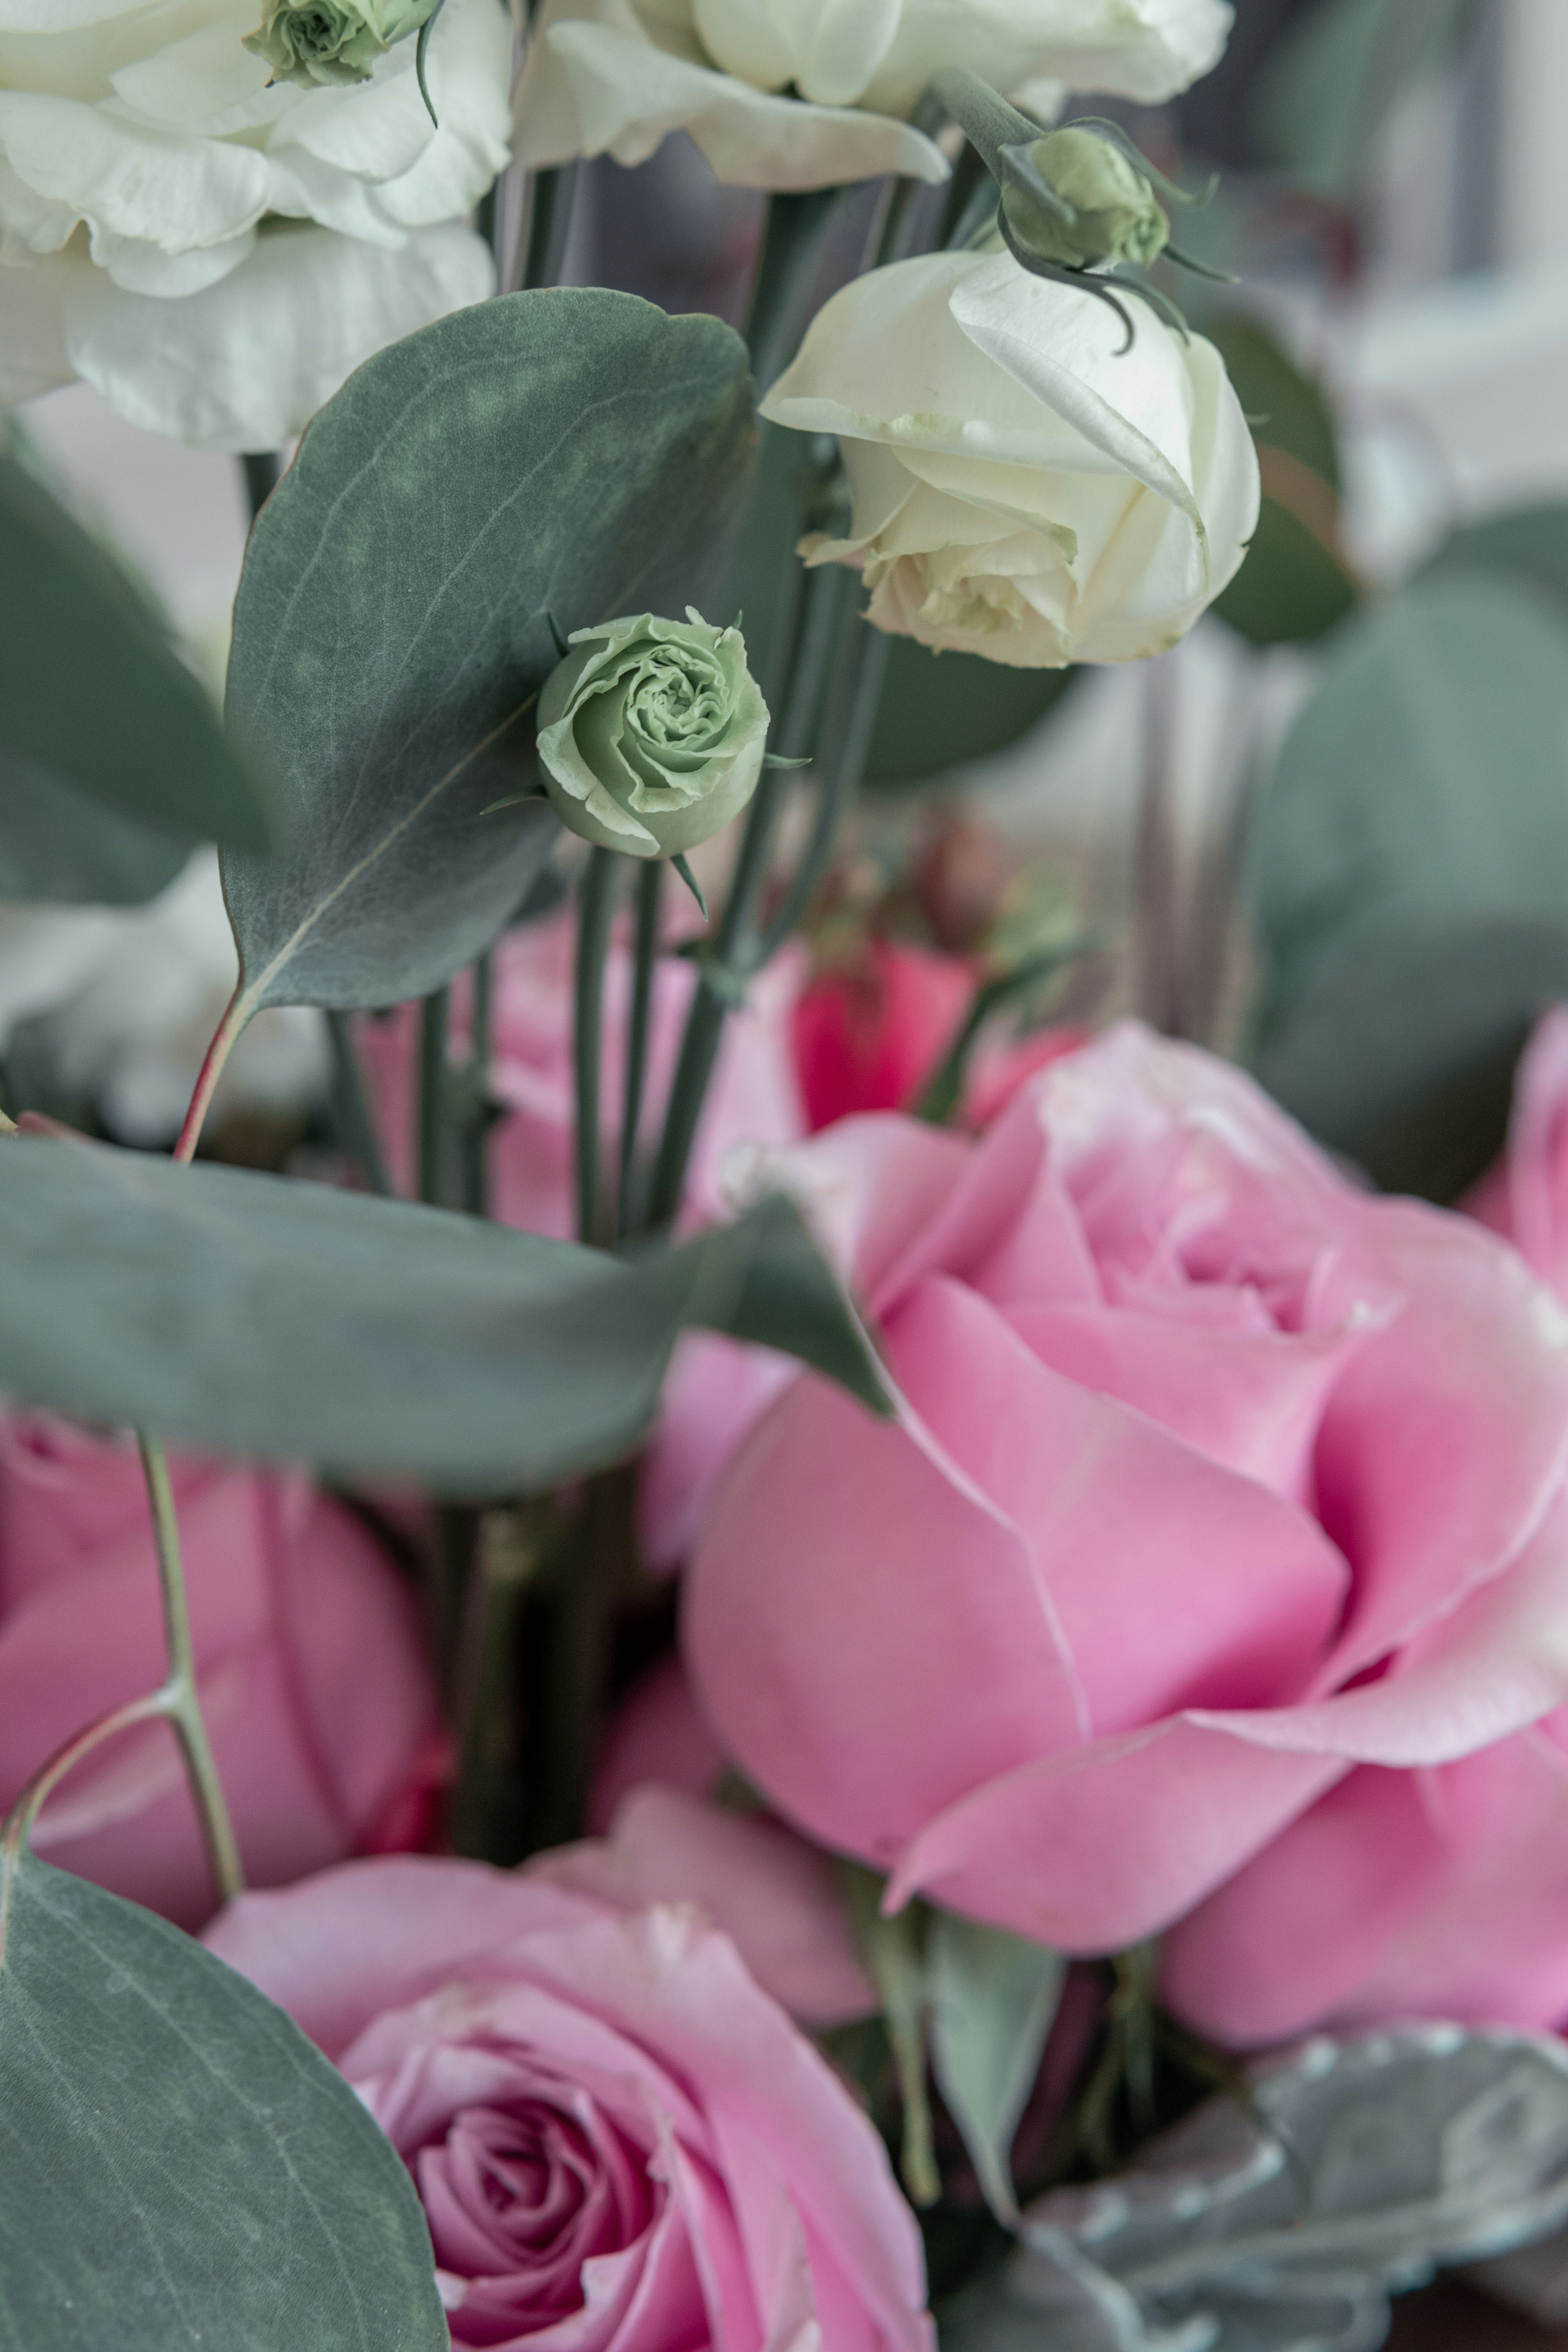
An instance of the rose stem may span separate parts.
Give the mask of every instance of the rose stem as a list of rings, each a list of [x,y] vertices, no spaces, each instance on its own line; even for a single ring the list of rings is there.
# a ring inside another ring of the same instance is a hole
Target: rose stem
[[[616,852],[596,845],[592,851],[580,887],[574,996],[575,1156],[577,1233],[582,1243],[594,1243],[598,1210],[601,1030],[604,974],[618,878]]]
[[[648,1209],[650,1225],[670,1222],[679,1202],[689,1153],[728,1011],[765,958],[754,920],[787,795],[789,771],[765,770],[755,795],[710,956],[699,964],[699,984],[691,1005],[668,1108]],[[841,618],[842,574],[824,570],[807,576],[804,616],[796,640],[776,748],[784,758],[801,758],[813,740],[826,676]]]
[[[831,854],[839,828],[853,808],[865,771],[879,708],[889,648],[889,637],[853,618],[843,637],[825,716],[817,766],[820,772],[819,795],[811,832],[802,859],[762,943],[761,960],[765,962],[782,947],[805,913]]]
[[[425,996],[421,1005],[416,1135],[418,1197],[426,1204],[441,1205],[445,1190],[447,1095],[447,1046],[449,991],[446,984]]]
[[[633,995],[627,1044],[624,1101],[619,1149],[617,1229],[624,1234],[633,1224],[633,1191],[638,1128],[640,1124],[647,1065],[654,968],[658,951],[663,870],[661,859],[644,860],[637,874]]]
[[[347,1013],[333,1008],[325,1014],[333,1061],[335,1106],[342,1138],[349,1155],[376,1193],[387,1197],[393,1192],[367,1099]]]
[[[466,1071],[459,1128],[463,1205],[468,1213],[482,1217],[488,1214],[488,1169],[486,1142],[489,1119],[489,1087],[492,1016],[493,969],[492,950],[486,950],[472,965],[470,1023],[471,1048]]]
[[[171,1716],[192,1784],[216,1890],[224,1902],[242,1891],[245,1884],[239,1852],[200,1706],[175,1506],[165,1454],[159,1440],[139,1432],[138,1440],[152,1518],[163,1612]]]

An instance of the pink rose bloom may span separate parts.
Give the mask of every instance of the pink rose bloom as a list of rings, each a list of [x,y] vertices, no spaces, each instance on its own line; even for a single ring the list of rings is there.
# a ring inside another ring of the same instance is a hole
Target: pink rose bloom
[[[576,916],[570,903],[547,919],[503,934],[493,953],[490,1090],[503,1109],[488,1140],[491,1213],[501,1222],[559,1238],[574,1237],[574,971]],[[696,1139],[687,1185],[688,1205],[711,1212],[721,1201],[721,1161],[736,1141],[779,1145],[804,1135],[805,1126],[790,1045],[787,1013],[801,983],[802,958],[787,950],[756,978],[747,1004],[730,1017]],[[361,1018],[354,1033],[392,1181],[406,1195],[416,1191],[415,1113],[419,1008],[408,1004],[387,1015]],[[656,964],[645,1097],[645,1143],[652,1145],[677,1059],[696,977],[690,960],[667,951]],[[605,980],[600,1125],[608,1150],[618,1141],[634,969],[628,937],[623,926],[611,943]],[[457,1056],[468,1052],[467,995],[459,992],[454,1026]]]
[[[701,1710],[739,1767],[793,1823],[889,1872],[892,1906],[916,1894],[1079,1954],[1113,1950],[1163,1930],[1233,1875],[1362,1763],[1400,1790],[1545,1719],[1568,1698],[1568,1321],[1513,1251],[1465,1218],[1356,1190],[1239,1071],[1128,1023],[1041,1074],[977,1144],[891,1116],[847,1121],[784,1158],[779,1172],[814,1211],[880,1332],[899,1406],[883,1423],[810,1374],[790,1381],[731,1465],[688,1580],[683,1643]]]
[[[281,1894],[242,1897],[209,1929],[208,1945],[288,2011],[344,2073],[405,2159],[424,2203],[454,2344],[515,2352],[683,2352],[703,2345],[746,2352],[820,2343],[824,2352],[932,2352],[920,2239],[875,2132],[819,2054],[747,1973],[731,1941],[689,1907],[634,1910],[546,1883],[452,1860],[354,1863]]]
[[[868,1111],[913,1108],[957,1035],[983,977],[979,959],[868,938],[850,961],[820,972],[795,1002],[791,1018],[794,1049],[808,1123],[815,1133],[843,1117]],[[1082,1042],[1082,1032],[1048,1029],[1018,1042],[986,1034],[978,1041],[966,1076],[962,1123],[977,1128],[987,1124],[1031,1074]]]
[[[172,1461],[204,1711],[249,1879],[276,1885],[339,1860],[379,1837],[425,1762],[437,1715],[410,1595],[362,1525],[300,1478],[176,1457]],[[0,1810],[8,1805],[50,1755],[89,1722],[158,1685],[166,1673],[157,1573],[140,1463],[133,1448],[93,1439],[49,1418],[25,1416],[0,1421]],[[208,1865],[177,1747],[166,1725],[152,1723],[118,1735],[73,1770],[45,1806],[33,1837],[40,1855],[194,1928],[214,1909]]]
[[[1240,2046],[1285,2038],[1323,2022],[1345,2027],[1416,2014],[1531,2028],[1568,2024],[1568,1713],[1559,1710],[1468,1757],[1412,1771],[1369,1766],[1348,1775],[1173,1932],[1166,1949],[1164,1996],[1192,2025]],[[1541,1022],[1520,1066],[1507,1152],[1468,1205],[1478,1219],[1510,1240],[1561,1298],[1568,1298],[1568,1012],[1554,1010]],[[1542,1638],[1542,1670],[1563,1641],[1555,1626]],[[1478,1412],[1487,1408],[1477,1369]]]

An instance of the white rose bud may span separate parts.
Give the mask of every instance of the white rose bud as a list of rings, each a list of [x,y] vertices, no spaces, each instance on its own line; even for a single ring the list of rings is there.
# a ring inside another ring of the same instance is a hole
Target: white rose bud
[[[244,46],[268,61],[274,79],[305,85],[350,83],[368,79],[377,58],[396,42],[417,30],[434,12],[438,0],[268,0],[261,27],[245,37]]]
[[[563,825],[592,843],[641,858],[677,857],[723,828],[751,800],[762,771],[770,714],[747,666],[744,641],[738,628],[712,628],[689,606],[685,624],[648,614],[621,618],[572,634],[567,653],[543,686],[539,705],[538,751],[549,796]]]
[[[942,253],[876,270],[845,287],[818,314],[795,361],[761,405],[764,417],[801,430],[838,435],[854,502],[848,535],[804,543],[808,562],[839,561],[860,570],[871,593],[868,617],[883,630],[1026,668],[1152,656],[1176,643],[1238,569],[1258,517],[1260,481],[1252,437],[1217,351],[1202,337],[1183,338],[1141,309],[1129,349],[1121,318],[1087,290],[1028,275],[1006,254]]]
[[[1045,184],[1073,210],[1070,225],[1017,186],[1004,186],[1001,202],[1015,237],[1028,252],[1068,268],[1082,268],[1101,262],[1121,261],[1148,267],[1169,241],[1170,225],[1148,179],[1118,145],[1090,129],[1071,126],[1047,133],[1030,146],[1029,157]]]

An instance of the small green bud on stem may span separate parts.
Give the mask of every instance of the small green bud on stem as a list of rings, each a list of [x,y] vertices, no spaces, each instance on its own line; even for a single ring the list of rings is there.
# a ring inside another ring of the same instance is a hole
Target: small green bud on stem
[[[1013,236],[1030,254],[1073,269],[1111,260],[1149,266],[1169,242],[1170,223],[1149,182],[1121,148],[1091,129],[1071,125],[1039,137],[1028,150],[1028,160],[1047,189],[1062,201],[1060,212],[1037,201],[1016,180],[1004,186],[1002,201]]]
[[[538,751],[549,796],[563,825],[584,839],[637,858],[677,858],[726,825],[752,797],[762,769],[770,714],[747,666],[744,640],[738,629],[712,628],[689,606],[685,623],[645,614],[576,631],[540,695]]]
[[[288,81],[305,86],[353,83],[367,79],[378,58],[401,39],[420,30],[435,12],[439,0],[265,0],[263,20],[257,32],[245,37],[244,45],[268,63],[274,81]]]

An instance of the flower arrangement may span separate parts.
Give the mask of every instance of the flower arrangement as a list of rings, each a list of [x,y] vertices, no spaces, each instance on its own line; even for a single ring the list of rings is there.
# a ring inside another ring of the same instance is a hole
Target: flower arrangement
[[[1384,2340],[1393,2293],[1546,2240],[1568,2221],[1568,1024],[1562,977],[1563,578],[1556,524],[1480,525],[1377,602],[1344,552],[1331,412],[1275,338],[1215,295],[1205,188],[1130,131],[1219,62],[1232,12],[1206,0],[276,0],[146,6],[0,6],[0,186],[10,401],[81,377],[132,424],[242,459],[252,508],[220,719],[137,586],[58,495],[21,426],[0,451],[0,884],[23,901],[148,902],[195,845],[216,842],[237,974],[167,1155],[8,1086],[0,1128],[0,2336],[67,2352],[207,2344],[547,2352],[1360,2352]],[[875,790],[1016,740],[1089,667],[1160,666],[1210,613],[1246,640],[1314,649],[1251,824],[1178,892],[1161,687],[1149,686],[1134,924],[1118,943],[1060,870],[966,814],[877,824]],[[587,174],[641,165],[678,131],[703,156],[710,201],[752,190],[756,247],[735,320],[568,278]],[[224,1108],[253,1021],[309,1007],[334,1071],[314,1155],[242,1165]],[[1514,732],[1508,776],[1455,783],[1478,707]],[[1447,723],[1406,722],[1412,677],[1441,681]]]

